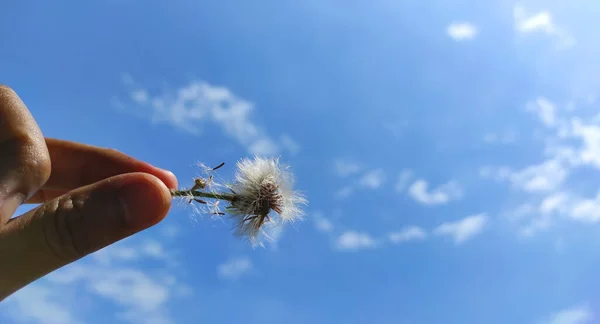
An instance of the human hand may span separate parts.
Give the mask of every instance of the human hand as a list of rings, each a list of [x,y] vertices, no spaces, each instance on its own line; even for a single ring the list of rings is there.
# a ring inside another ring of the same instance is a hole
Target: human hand
[[[166,216],[172,200],[169,190],[177,187],[177,180],[173,174],[110,149],[104,149],[71,142],[44,138],[33,117],[15,92],[8,87],[0,86],[0,301],[39,278],[82,257],[156,224]],[[22,203],[42,203],[38,207],[20,216],[10,219]]]

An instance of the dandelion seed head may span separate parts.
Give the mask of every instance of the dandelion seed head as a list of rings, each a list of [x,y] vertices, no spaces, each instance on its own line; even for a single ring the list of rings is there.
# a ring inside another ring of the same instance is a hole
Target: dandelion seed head
[[[242,159],[237,164],[237,170],[234,183],[231,187],[235,197],[227,211],[238,219],[238,233],[248,237],[254,242],[261,232],[262,226],[267,222],[276,224],[296,221],[305,216],[298,205],[307,204],[307,200],[297,192],[293,190],[294,178],[287,165],[280,164],[279,159],[268,159],[257,157],[253,159]]]
[[[256,157],[252,159],[244,158],[237,163],[237,169],[233,183],[229,185],[216,176],[215,170],[220,169],[224,163],[212,168],[198,162],[198,166],[202,169],[203,175],[195,178],[193,188],[185,190],[174,190],[171,194],[182,198],[193,206],[195,212],[199,214],[210,214],[213,218],[222,219],[226,212],[237,221],[237,234],[248,238],[254,246],[258,245],[262,246],[262,239],[273,241],[272,234],[278,237],[283,223],[292,222],[303,218],[304,214],[300,206],[308,204],[305,197],[293,189],[294,178],[289,166],[280,163],[278,159],[269,159]],[[227,200],[230,204],[223,210],[219,203]]]

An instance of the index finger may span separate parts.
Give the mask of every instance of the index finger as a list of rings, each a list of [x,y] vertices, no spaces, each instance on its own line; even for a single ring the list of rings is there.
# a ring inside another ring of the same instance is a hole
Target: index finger
[[[50,138],[45,138],[52,165],[50,177],[37,195],[28,201],[28,203],[36,203],[51,199],[73,189],[88,185],[113,176],[126,173],[141,172],[152,174],[161,180],[167,187],[172,189],[177,188],[177,180],[174,174],[169,171],[161,169],[150,164],[139,160],[115,150],[68,141]]]

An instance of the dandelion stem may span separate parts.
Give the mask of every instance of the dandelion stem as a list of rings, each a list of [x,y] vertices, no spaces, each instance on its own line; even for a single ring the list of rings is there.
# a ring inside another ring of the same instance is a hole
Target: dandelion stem
[[[171,195],[174,197],[191,197],[189,196],[217,199],[232,202],[235,198],[233,194],[224,193],[220,193],[206,192],[195,190],[171,190]]]

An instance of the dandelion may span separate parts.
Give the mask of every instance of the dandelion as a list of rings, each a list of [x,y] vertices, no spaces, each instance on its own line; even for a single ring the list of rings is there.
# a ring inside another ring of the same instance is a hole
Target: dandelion
[[[196,178],[193,187],[188,190],[172,190],[172,196],[187,198],[190,203],[194,202],[217,207],[220,201],[226,201],[230,204],[225,209],[226,213],[233,217],[237,223],[237,234],[248,237],[253,243],[258,243],[259,234],[264,233],[263,227],[267,222],[278,226],[301,219],[305,215],[299,205],[306,205],[307,201],[304,196],[293,189],[294,178],[288,166],[280,163],[278,159],[268,159],[257,157],[253,159],[242,159],[237,164],[237,169],[233,184],[224,186],[226,192],[206,191],[213,179],[212,174],[207,178]],[[226,214],[217,209],[210,208],[211,214],[222,215]],[[224,165],[220,165],[208,171],[214,171]],[[215,202],[208,202],[203,199],[209,199]]]

